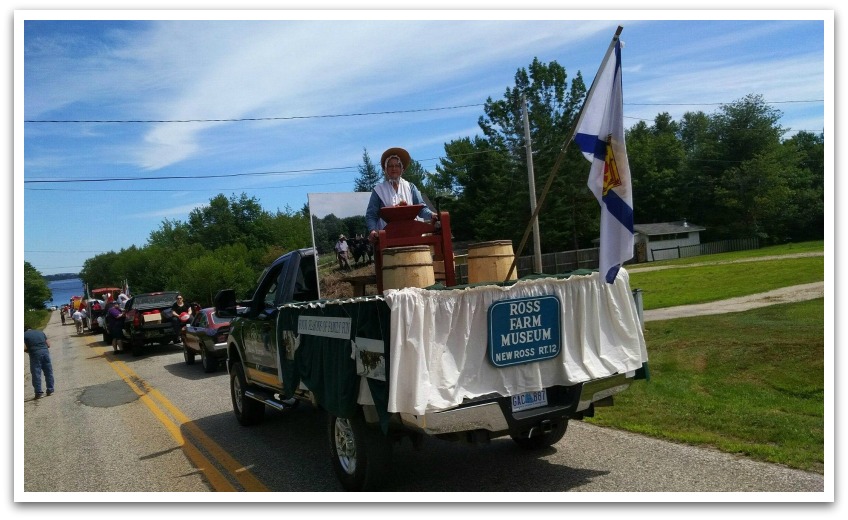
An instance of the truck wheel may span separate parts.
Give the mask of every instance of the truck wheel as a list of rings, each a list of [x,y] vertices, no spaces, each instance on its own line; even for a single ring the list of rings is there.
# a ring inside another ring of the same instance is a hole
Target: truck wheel
[[[201,362],[205,373],[210,373],[215,372],[217,368],[218,360],[209,356],[205,348],[201,344]]]
[[[195,356],[194,352],[184,345],[183,350],[185,362],[188,365],[193,365],[195,362]]]
[[[562,418],[550,432],[528,438],[524,437],[511,436],[514,442],[524,449],[533,450],[549,447],[557,443],[562,439],[566,432],[568,421],[566,418]]]
[[[135,357],[141,356],[143,354],[144,346],[143,340],[139,338],[132,338],[130,341],[130,347],[132,355]]]
[[[366,424],[360,410],[354,418],[347,419],[328,414],[328,434],[333,468],[343,488],[348,491],[373,491],[377,489],[390,470],[391,460],[391,445],[389,440],[378,428],[370,428]]]
[[[239,423],[244,426],[248,426],[257,424],[263,420],[265,405],[245,395],[245,390],[248,388],[241,363],[236,362],[230,369],[230,385],[233,408],[234,412]]]

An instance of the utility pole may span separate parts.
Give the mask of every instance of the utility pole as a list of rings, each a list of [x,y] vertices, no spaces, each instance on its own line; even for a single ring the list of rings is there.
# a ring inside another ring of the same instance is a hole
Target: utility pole
[[[522,94],[522,102],[526,148],[530,202],[531,215],[534,215],[532,224],[533,228],[534,250],[534,273],[542,273],[541,249],[540,244],[540,236],[538,218],[536,214],[536,193],[533,164],[532,149],[529,121],[529,114],[526,100],[526,96]]]

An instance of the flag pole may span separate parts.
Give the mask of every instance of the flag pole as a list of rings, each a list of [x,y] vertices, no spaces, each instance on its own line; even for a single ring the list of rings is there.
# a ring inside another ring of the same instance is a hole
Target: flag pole
[[[619,26],[605,54],[597,73],[593,79],[593,82],[586,96],[579,116],[571,131],[571,136],[569,142],[573,140],[585,114],[585,110],[586,103],[591,99],[597,84],[600,74],[605,68],[607,63],[612,55],[612,52],[616,44],[623,29],[623,26]]]
[[[585,98],[579,115],[572,128],[568,139],[562,148],[557,158],[530,219],[518,248],[515,253],[513,261],[509,270],[504,280],[504,283],[508,282],[516,268],[517,262],[525,247],[533,225],[537,218],[552,184],[560,165],[571,142],[573,141],[579,125],[583,118],[586,102],[590,100],[597,83],[600,72],[603,71],[621,34],[623,30],[623,26],[618,26],[599,68],[593,80],[593,82]]]

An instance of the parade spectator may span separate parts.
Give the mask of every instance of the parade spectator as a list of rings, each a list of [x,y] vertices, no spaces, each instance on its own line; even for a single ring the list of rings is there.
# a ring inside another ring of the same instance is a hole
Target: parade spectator
[[[112,302],[107,312],[105,319],[108,332],[112,339],[113,352],[116,353],[123,351],[123,335],[124,313],[120,308],[118,302]]]
[[[33,388],[35,393],[34,398],[39,400],[44,394],[42,391],[42,372],[46,383],[46,395],[51,396],[55,391],[53,370],[49,351],[50,345],[48,340],[43,331],[37,329],[25,328],[24,338],[25,346],[25,352],[29,354],[30,368]]]
[[[182,315],[187,313],[190,318],[192,312],[191,307],[184,300],[183,295],[178,295],[176,301],[171,307],[172,313],[171,319],[175,334],[180,338],[180,341],[184,343],[185,340],[183,326],[184,328],[185,323],[182,319]]]
[[[124,309],[126,303],[129,299],[129,296],[124,292],[126,291],[121,291],[118,296],[117,299],[120,309]]]
[[[76,328],[77,334],[81,334],[83,330],[83,314],[81,310],[77,308],[72,315],[73,322]]]

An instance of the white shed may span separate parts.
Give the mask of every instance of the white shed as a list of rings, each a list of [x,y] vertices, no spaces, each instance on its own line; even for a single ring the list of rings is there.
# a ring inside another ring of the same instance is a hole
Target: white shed
[[[700,232],[707,228],[689,223],[685,220],[675,222],[634,225],[636,256],[637,262],[651,261],[678,258],[678,248],[700,244]]]

